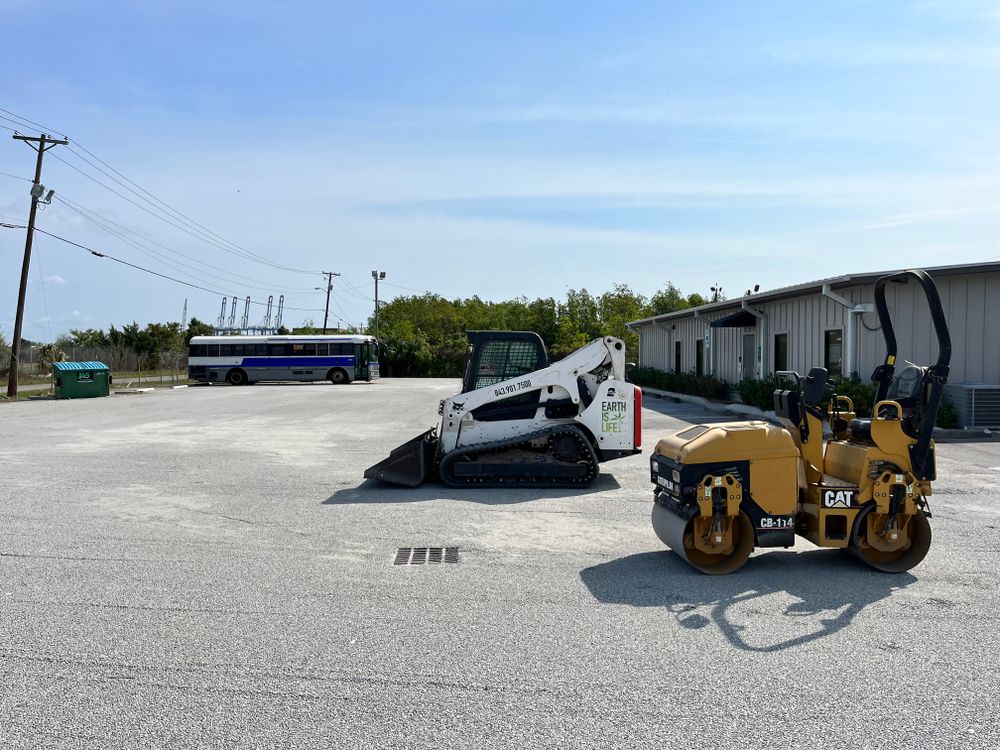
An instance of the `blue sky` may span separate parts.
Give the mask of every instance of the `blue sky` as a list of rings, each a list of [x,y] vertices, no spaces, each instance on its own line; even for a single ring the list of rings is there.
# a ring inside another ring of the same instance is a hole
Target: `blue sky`
[[[250,251],[308,275],[249,261],[168,226],[79,174],[68,163],[135,199],[84,162],[78,147],[51,151],[42,181],[59,195],[143,237],[144,254],[57,201],[40,215],[39,227],[141,265],[241,297],[286,293],[287,323],[322,317],[321,270],[339,271],[331,317],[361,323],[372,311],[372,268],[388,271],[382,297],[428,290],[452,297],[556,296],[580,286],[598,294],[620,281],[649,296],[669,280],[688,293],[720,283],[732,297],[757,283],[765,289],[846,272],[1000,259],[1000,96],[1000,4],[973,1],[785,3],[384,2],[337,3],[174,2],[34,3],[0,0],[5,32],[0,107],[54,128],[199,224]],[[186,297],[190,314],[214,321],[221,297],[147,276],[38,235],[24,335],[45,341],[71,328],[179,318]],[[10,339],[24,232],[0,229],[0,329]],[[0,129],[0,172],[30,177],[34,153]],[[0,175],[0,222],[27,217],[27,183]]]

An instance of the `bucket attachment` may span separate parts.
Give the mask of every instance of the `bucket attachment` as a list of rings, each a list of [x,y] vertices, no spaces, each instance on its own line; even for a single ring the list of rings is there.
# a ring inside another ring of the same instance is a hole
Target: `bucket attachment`
[[[414,487],[434,478],[436,453],[438,441],[435,430],[432,429],[415,437],[391,451],[387,458],[368,468],[364,473],[364,478],[373,479],[409,487]]]

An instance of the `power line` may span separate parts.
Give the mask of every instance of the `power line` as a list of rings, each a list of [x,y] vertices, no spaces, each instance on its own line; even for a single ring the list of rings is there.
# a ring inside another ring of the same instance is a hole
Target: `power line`
[[[30,182],[32,181],[28,178],[4,172],[0,172],[0,176],[1,175],[14,179],[21,180],[26,182]]]
[[[100,228],[148,257],[158,260],[167,266],[191,278],[196,278],[182,268],[186,268],[228,284],[239,283],[259,291],[270,292],[275,291],[269,287],[252,284],[248,285],[243,282],[237,282],[203,270],[197,267],[182,261],[175,261],[141,243],[133,240],[121,233],[107,226],[95,218],[66,204],[69,208]]]
[[[49,128],[18,114],[0,107],[0,111],[15,118],[23,123],[26,123],[38,128],[41,132],[53,132],[62,135],[66,139],[66,135],[61,130]],[[8,117],[3,117],[3,119],[13,122],[15,122]]]
[[[45,280],[43,271],[40,264],[40,254],[36,249],[35,260],[35,264],[38,271],[40,290],[43,301],[43,306],[45,313],[45,317],[46,329],[48,333],[48,340],[51,344],[53,340],[51,328],[51,321],[49,311],[47,304],[47,296],[45,288]]]
[[[76,146],[113,173],[109,173],[80,154],[73,149],[69,149],[73,154],[143,200],[161,211],[168,212],[178,219],[199,230],[209,237],[262,262],[274,263],[267,258],[247,249],[227,239],[207,228],[142,187],[119,171],[82,145],[77,142]],[[302,273],[310,274],[314,272],[299,269],[289,269]],[[114,175],[122,179],[117,179]]]
[[[276,269],[311,275],[315,273],[289,267],[256,257],[250,254],[236,250],[209,237],[203,235],[175,221],[161,209],[157,209],[161,213],[156,213],[149,208],[135,201],[57,155],[53,155],[58,160],[91,181],[153,217],[183,232],[196,239],[223,251],[244,259],[254,261]]]
[[[73,155],[154,209],[155,213],[61,158],[57,157],[63,163],[117,196],[164,222],[202,241],[226,252],[246,258],[270,267],[296,273],[312,275],[316,272],[283,265],[248,249],[219,235],[172,206],[138,184],[81,144],[75,143],[67,149]],[[26,123],[46,131],[58,133],[62,131],[47,128],[39,123],[9,110],[0,107],[1,118],[21,127]],[[76,148],[88,155],[91,159],[79,153]]]
[[[421,294],[424,294],[428,292],[426,289],[422,290],[417,289],[399,285],[397,284],[386,282],[382,282],[386,285],[392,287],[414,292]]]
[[[117,227],[124,232],[163,249],[168,252],[190,260],[194,262],[240,280],[238,283],[249,283],[264,291],[272,292],[277,291],[302,292],[313,291],[305,288],[277,287],[247,276],[231,272],[227,269],[213,265],[164,244],[81,205],[63,195],[56,195],[55,199],[65,204],[69,208],[106,231],[124,241],[132,243],[120,234],[100,224],[97,220]],[[149,246],[143,245],[147,250]],[[196,270],[193,266],[187,266]],[[212,276],[215,274],[206,274]]]
[[[213,294],[226,297],[235,296],[232,292],[226,292],[185,281],[138,265],[97,250],[42,229],[36,227],[34,231],[41,233],[87,252],[96,257],[105,258],[146,273],[193,288]],[[286,307],[283,309],[305,312],[323,312],[318,308]],[[0,223],[0,227],[12,229],[26,229],[26,225],[20,225]],[[266,302],[251,300],[251,304],[266,307]]]
[[[367,283],[354,287],[348,287],[344,286],[342,281],[338,285],[342,291],[350,292],[355,296],[367,303],[371,301],[367,296],[362,294],[356,290],[367,287]]]

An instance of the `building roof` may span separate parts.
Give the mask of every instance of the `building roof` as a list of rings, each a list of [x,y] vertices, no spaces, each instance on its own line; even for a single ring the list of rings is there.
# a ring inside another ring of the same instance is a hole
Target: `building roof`
[[[820,293],[825,286],[835,289],[851,286],[873,284],[880,277],[908,269],[897,269],[888,271],[847,274],[788,286],[730,299],[640,319],[626,323],[629,327],[650,323],[675,319],[695,314],[714,312],[727,312],[733,309],[740,309],[745,301],[751,300],[755,303],[778,300],[807,294]],[[988,273],[1000,271],[1000,262],[983,262],[985,263],[964,264],[921,268],[933,277],[940,277],[976,273]]]
[[[94,370],[109,370],[108,365],[98,361],[74,362],[63,362],[53,362],[53,369],[60,372],[69,371]]]

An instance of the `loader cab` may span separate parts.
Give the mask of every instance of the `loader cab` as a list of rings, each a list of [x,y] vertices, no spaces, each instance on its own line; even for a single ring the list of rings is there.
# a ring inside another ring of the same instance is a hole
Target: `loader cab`
[[[514,331],[467,331],[469,345],[463,382],[462,394],[549,367],[544,344],[537,333]]]

